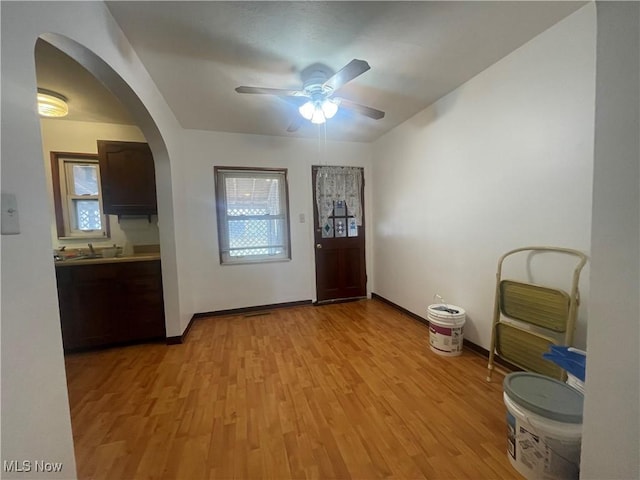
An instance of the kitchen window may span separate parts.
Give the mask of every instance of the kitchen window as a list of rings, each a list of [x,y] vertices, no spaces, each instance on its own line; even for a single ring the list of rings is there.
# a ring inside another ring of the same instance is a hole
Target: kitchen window
[[[93,239],[110,237],[108,217],[103,214],[98,156],[91,154],[82,154],[55,152],[51,152],[51,160],[52,178],[57,232],[58,238],[64,239],[87,238]]]
[[[287,260],[291,258],[288,204],[287,169],[269,169],[226,167],[214,167],[220,260],[221,264],[232,264],[251,263]]]

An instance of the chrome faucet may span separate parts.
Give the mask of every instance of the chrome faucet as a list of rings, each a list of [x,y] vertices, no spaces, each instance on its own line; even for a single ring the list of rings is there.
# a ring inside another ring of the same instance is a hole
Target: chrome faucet
[[[88,245],[90,252],[90,256],[95,256],[96,254],[93,246],[92,243],[88,243]]]

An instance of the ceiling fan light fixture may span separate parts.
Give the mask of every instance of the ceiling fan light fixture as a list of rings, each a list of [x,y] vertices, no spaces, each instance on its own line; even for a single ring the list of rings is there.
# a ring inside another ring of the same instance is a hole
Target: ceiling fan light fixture
[[[310,101],[308,101],[301,106],[299,107],[299,111],[302,116],[307,120],[311,120],[316,109],[314,104]]]
[[[338,104],[336,101],[329,99],[323,99],[321,100],[317,99],[315,100],[310,100],[299,107],[300,114],[306,119],[315,124],[321,124],[326,122],[326,120],[332,118],[337,112],[338,108]]]
[[[38,113],[43,117],[58,118],[66,116],[69,111],[67,103],[67,99],[63,96],[54,92],[42,89],[38,89],[37,96]]]
[[[321,108],[316,107],[311,118],[311,123],[316,124],[321,124],[325,123],[326,119],[324,114]]]
[[[338,110],[338,104],[334,101],[330,99],[326,99],[322,102],[322,106],[321,106],[323,114],[326,119],[330,119],[334,117]]]

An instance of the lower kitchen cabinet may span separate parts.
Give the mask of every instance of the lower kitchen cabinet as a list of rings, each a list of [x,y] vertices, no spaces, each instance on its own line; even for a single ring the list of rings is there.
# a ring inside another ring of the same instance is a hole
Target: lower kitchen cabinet
[[[63,343],[65,351],[162,338],[166,336],[165,328],[160,261],[128,262],[56,267]]]

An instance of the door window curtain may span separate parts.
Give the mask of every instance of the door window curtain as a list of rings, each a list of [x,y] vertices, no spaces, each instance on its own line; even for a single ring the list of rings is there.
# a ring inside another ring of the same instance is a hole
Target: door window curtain
[[[317,208],[318,212],[318,228],[322,228],[326,224],[334,208],[334,202],[340,201],[344,201],[348,210],[348,214],[353,216],[358,226],[362,226],[362,200],[361,196],[362,186],[362,169],[357,167],[347,167],[323,166],[318,168],[315,183]]]

